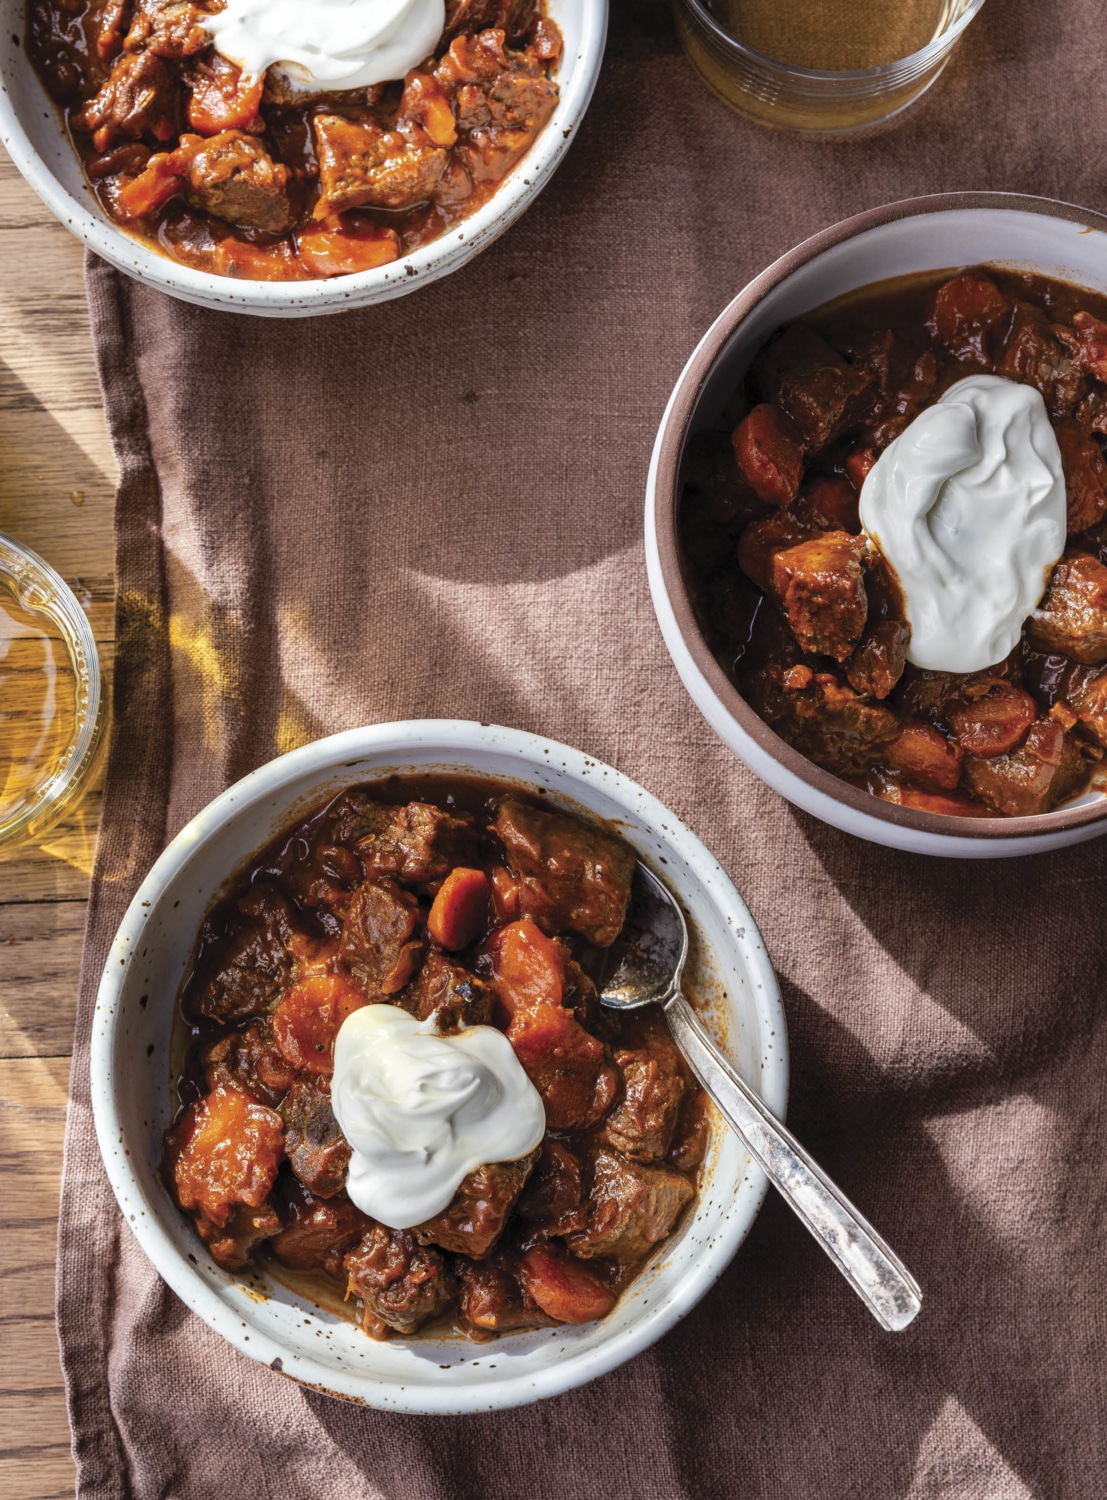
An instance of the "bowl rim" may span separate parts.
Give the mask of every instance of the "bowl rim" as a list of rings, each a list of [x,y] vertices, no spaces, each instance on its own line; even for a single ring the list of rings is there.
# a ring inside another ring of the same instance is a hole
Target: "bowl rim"
[[[631,1325],[596,1347],[554,1359],[548,1367],[466,1392],[463,1367],[457,1384],[445,1388],[410,1383],[376,1402],[373,1377],[348,1375],[296,1354],[265,1329],[226,1318],[226,1305],[179,1251],[155,1215],[143,1210],[146,1199],[125,1140],[115,1097],[126,1081],[114,1058],[118,1000],[133,963],[140,960],[142,931],[159,898],[201,847],[219,839],[224,826],[241,806],[255,806],[307,773],[322,777],[367,757],[404,754],[429,747],[461,764],[484,751],[517,754],[522,779],[553,764],[575,783],[597,784],[708,880],[718,912],[725,914],[749,982],[751,1006],[764,1035],[773,1034],[772,1050],[760,1055],[759,1093],[781,1119],[785,1118],[789,1084],[788,1032],[777,979],[756,921],[721,864],[683,822],[640,784],[586,753],[528,732],[470,720],[403,720],[349,730],[317,740],[265,763],[221,793],[184,826],[159,857],[131,901],[105,960],[93,1017],[89,1064],[91,1102],[99,1151],[119,1209],[157,1273],[206,1324],[248,1357],[325,1393],[382,1409],[449,1415],[511,1407],[559,1394],[601,1376],[652,1345],[694,1307],[721,1275],[745,1239],[768,1193],[768,1180],[751,1160],[743,1176],[750,1190],[716,1232],[717,1249],[705,1248],[691,1260],[669,1300],[652,1300]]]
[[[682,644],[722,709],[762,752],[815,793],[843,805],[858,816],[925,834],[997,844],[1034,835],[1056,835],[1107,819],[1107,799],[1031,816],[979,818],[937,814],[882,801],[811,762],[772,730],[749,705],[717,661],[701,631],[685,584],[677,528],[680,465],[691,419],[704,386],[729,339],[764,297],[799,269],[841,243],[886,224],[934,213],[967,210],[1027,212],[1107,232],[1107,215],[1058,200],[1032,195],[982,191],[942,193],[898,201],[858,213],[811,236],[773,262],[724,307],[696,348],[679,376],[660,426],[655,449],[655,471],[650,492],[653,534],[662,583]]]
[[[270,316],[306,316],[345,311],[402,296],[459,268],[511,226],[535,200],[560,164],[589,106],[599,75],[606,44],[610,0],[580,0],[581,32],[576,62],[567,86],[563,80],[555,111],[523,158],[513,167],[490,198],[451,230],[386,266],[340,276],[299,281],[259,281],[214,275],[171,259],[108,218],[84,180],[88,202],[71,194],[35,147],[3,81],[0,77],[0,140],[22,176],[60,222],[90,249],[127,275],[179,299],[218,309]],[[51,117],[69,150],[73,149],[58,108],[50,101]],[[18,50],[24,66],[30,66],[21,31]]]

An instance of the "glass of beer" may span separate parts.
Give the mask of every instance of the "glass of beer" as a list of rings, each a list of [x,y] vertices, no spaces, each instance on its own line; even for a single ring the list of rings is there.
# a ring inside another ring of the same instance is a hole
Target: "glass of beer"
[[[692,63],[715,94],[736,111],[764,125],[796,132],[832,134],[856,130],[887,118],[908,106],[934,82],[985,0],[674,0],[674,12],[681,41]]]

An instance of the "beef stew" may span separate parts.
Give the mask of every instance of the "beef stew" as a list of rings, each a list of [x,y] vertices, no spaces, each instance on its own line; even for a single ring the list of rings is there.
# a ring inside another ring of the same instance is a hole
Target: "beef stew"
[[[723,423],[692,438],[685,453],[679,522],[684,574],[697,619],[712,652],[746,700],[775,732],[814,763],[883,800],[924,811],[973,817],[1028,816],[1048,811],[1103,783],[1107,722],[1107,299],[1066,283],[988,266],[877,283],[781,329],[757,355]],[[961,674],[919,669],[907,661],[910,626],[897,578],[860,527],[859,492],[877,459],[917,416],[960,379],[981,371],[1033,386],[1041,394],[1061,452],[1068,508],[1068,543],[1011,656],[983,671]]]
[[[400,81],[340,92],[292,92],[276,67],[253,79],[213,49],[204,19],[221,8],[216,0],[29,0],[26,51],[64,119],[99,203],[114,221],[171,258],[205,272],[254,280],[307,280],[375,269],[437,238],[487,202],[529,149],[557,105],[561,33],[536,0],[448,0],[444,33],[434,54]]]
[[[608,829],[543,805],[541,799],[492,782],[431,776],[351,789],[301,821],[262,852],[205,920],[180,1004],[186,1038],[177,1116],[165,1138],[164,1179],[217,1263],[231,1270],[257,1263],[313,1281],[327,1306],[345,1291],[371,1337],[408,1336],[450,1314],[459,1330],[474,1337],[605,1316],[657,1246],[675,1231],[694,1196],[710,1133],[706,1097],[682,1061],[658,1011],[620,1013],[599,1006],[596,985],[627,914],[635,854]],[[447,1036],[478,1024],[503,1030],[545,1107],[546,1133],[538,1149],[517,1161],[487,1162],[466,1176],[446,1209],[407,1231],[373,1221],[352,1203],[344,1187],[351,1151],[329,1105],[335,1038],[346,1015],[368,1004],[396,1004]]]

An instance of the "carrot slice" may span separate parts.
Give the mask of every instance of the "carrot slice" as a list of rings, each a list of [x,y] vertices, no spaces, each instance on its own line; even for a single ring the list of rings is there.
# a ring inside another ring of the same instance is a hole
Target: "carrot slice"
[[[433,901],[427,922],[427,931],[434,942],[448,951],[459,951],[471,945],[482,935],[487,926],[490,891],[490,880],[482,870],[458,866],[446,877]]]
[[[283,1056],[296,1068],[314,1074],[331,1074],[334,1066],[334,1042],[341,1024],[350,1013],[368,1003],[363,995],[347,980],[338,975],[322,975],[303,980],[291,986],[281,998],[272,1018],[273,1036]]]
[[[377,225],[353,228],[336,216],[319,227],[301,230],[297,236],[297,246],[300,262],[312,276],[327,277],[366,271],[391,263],[398,258],[400,250],[399,239],[395,230]]]
[[[605,1317],[615,1305],[615,1294],[596,1272],[571,1256],[557,1253],[549,1244],[537,1244],[527,1251],[522,1258],[519,1271],[521,1281],[530,1299],[549,1316],[566,1323],[584,1323]]]
[[[1022,744],[1038,715],[1037,705],[1029,693],[1013,684],[997,681],[985,695],[950,714],[950,723],[963,750],[970,755],[986,758],[1009,753]]]
[[[188,110],[189,126],[203,136],[213,136],[230,129],[247,129],[258,121],[264,86],[264,77],[244,78],[241,68],[214,52],[209,63],[194,66]]]

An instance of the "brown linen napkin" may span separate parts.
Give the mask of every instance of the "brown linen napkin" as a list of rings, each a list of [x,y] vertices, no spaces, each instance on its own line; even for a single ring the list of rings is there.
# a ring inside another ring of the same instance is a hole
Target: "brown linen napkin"
[[[58,1317],[82,1496],[410,1500],[737,1497],[747,1500],[1015,1500],[1096,1495],[1107,1463],[1101,1237],[1107,1224],[1104,844],[1014,862],[950,862],[901,856],[846,837],[793,810],[731,758],[684,695],[653,622],[641,548],[641,506],[651,439],[678,369],[717,310],[753,273],[805,235],[865,206],[938,189],[1004,188],[1102,205],[1107,122],[1102,105],[1099,0],[992,0],[933,94],[882,133],[851,140],[801,140],[760,131],[714,102],[682,59],[664,7],[617,3],[605,71],[589,117],[555,182],[527,218],[463,272],[400,301],[345,317],[272,323],[190,309],[90,262],[89,292],[108,414],[122,472],[118,508],[119,660],[113,752],[90,915],[75,1051],[61,1227]],[[127,900],[168,837],[230,780],[307,738],[367,722],[429,714],[494,720],[564,739],[619,766],[675,808],[723,861],[752,905],[781,977],[792,1037],[794,1128],[901,1252],[928,1293],[923,1315],[905,1335],[884,1335],[775,1197],[722,1282],[662,1344],[589,1387],[530,1408],[472,1419],[416,1418],[360,1409],[298,1387],[242,1358],[184,1309],[153,1272],[117,1213],[94,1146],[86,1072],[97,975]]]

